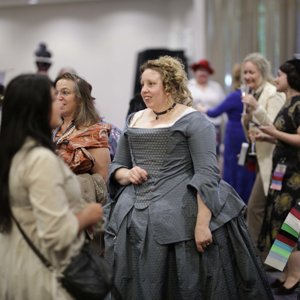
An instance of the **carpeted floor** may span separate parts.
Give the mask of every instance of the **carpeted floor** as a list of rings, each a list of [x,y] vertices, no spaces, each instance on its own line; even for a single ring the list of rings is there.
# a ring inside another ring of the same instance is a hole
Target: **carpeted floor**
[[[300,288],[298,287],[294,292],[293,294],[287,295],[281,296],[283,295],[277,295],[275,294],[276,290],[275,289],[273,290],[274,294],[274,299],[276,300],[300,300]],[[277,278],[279,278],[280,274],[279,272],[267,272],[267,275],[270,283],[271,283]],[[298,295],[298,299],[297,298]]]

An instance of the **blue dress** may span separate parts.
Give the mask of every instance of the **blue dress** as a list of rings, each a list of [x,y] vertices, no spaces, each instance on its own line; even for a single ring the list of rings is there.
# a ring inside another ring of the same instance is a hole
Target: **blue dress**
[[[112,199],[104,209],[108,220],[105,233],[105,257],[114,268],[114,283],[125,300],[139,299],[148,300],[184,300],[191,299],[206,300],[273,299],[267,280],[263,272],[261,264],[257,258],[242,215],[242,211],[245,205],[234,190],[219,177],[215,150],[214,127],[202,113],[195,111],[184,116],[170,127],[162,128],[126,128],[119,141],[116,155],[111,165],[110,188],[110,195]],[[195,249],[194,232],[198,210],[196,196],[197,192],[212,212],[210,227],[213,237],[213,242],[202,255]],[[131,168],[136,165],[148,171],[148,180],[141,184],[121,186],[114,179],[114,172],[120,168]]]
[[[213,109],[208,110],[206,114],[210,117],[216,117],[224,113],[226,113],[228,117],[228,121],[226,125],[224,143],[224,148],[223,179],[233,187],[238,193],[246,204],[250,195],[255,178],[256,173],[248,170],[246,167],[238,165],[238,155],[240,152],[241,146],[243,142],[247,142],[241,123],[241,117],[243,106],[241,99],[241,90],[236,90],[228,95],[220,105]]]

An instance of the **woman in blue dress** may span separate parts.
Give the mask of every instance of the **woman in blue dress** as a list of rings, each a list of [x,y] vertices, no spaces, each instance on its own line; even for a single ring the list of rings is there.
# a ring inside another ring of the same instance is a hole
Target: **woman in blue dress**
[[[176,59],[166,56],[154,60],[150,60],[141,67],[141,94],[147,108],[131,116],[119,142],[117,152],[110,170],[110,192],[112,200],[105,210],[108,218],[105,235],[106,258],[114,268],[114,281],[124,299],[160,300],[165,299],[235,299],[273,299],[271,291],[250,239],[242,214],[245,205],[231,186],[220,179],[216,156],[215,131],[213,124],[201,113],[191,107],[192,102],[183,65]]]
[[[228,120],[226,126],[224,142],[223,167],[223,171],[222,178],[234,188],[246,204],[247,204],[254,182],[256,174],[252,171],[243,166],[238,165],[238,156],[241,149],[242,143],[247,142],[241,122],[241,117],[243,109],[243,104],[241,100],[241,91],[239,88],[241,83],[240,79],[241,69],[240,65],[236,64],[233,69],[233,83],[234,91],[229,94],[221,104],[214,108],[208,110],[199,106],[197,109],[207,114],[209,117],[214,118],[226,113],[228,117]]]

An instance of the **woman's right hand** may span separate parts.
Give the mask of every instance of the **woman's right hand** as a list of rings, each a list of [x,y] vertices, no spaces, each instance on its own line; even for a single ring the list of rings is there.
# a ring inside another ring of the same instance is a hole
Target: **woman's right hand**
[[[147,171],[137,166],[134,167],[130,169],[122,168],[117,170],[115,174],[115,178],[119,183],[123,185],[127,185],[131,183],[134,184],[140,184],[148,180],[148,175]]]
[[[103,217],[103,209],[100,203],[88,203],[83,209],[76,214],[79,224],[79,231],[80,231],[98,223]]]
[[[259,105],[257,100],[255,99],[253,95],[249,94],[246,94],[246,95],[242,97],[242,102],[246,105],[247,105],[248,108],[250,108],[250,110],[255,110],[257,109]]]
[[[128,179],[132,184],[140,184],[144,182],[148,179],[148,175],[146,171],[143,169],[137,166],[134,167],[128,170],[128,175],[127,173]]]

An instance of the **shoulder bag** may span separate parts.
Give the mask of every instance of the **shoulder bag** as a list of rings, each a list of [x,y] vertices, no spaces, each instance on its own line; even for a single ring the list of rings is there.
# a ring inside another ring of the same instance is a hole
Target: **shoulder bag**
[[[77,300],[96,300],[104,299],[110,291],[116,300],[121,300],[121,296],[115,287],[113,286],[112,273],[105,259],[99,256],[90,245],[88,241],[87,241],[82,248],[80,253],[71,260],[71,262],[63,272],[61,278],[58,278],[64,288]],[[33,251],[47,268],[51,270],[55,269],[51,263],[44,257],[31,241],[15,218],[16,217],[12,216],[19,230],[26,241]]]

